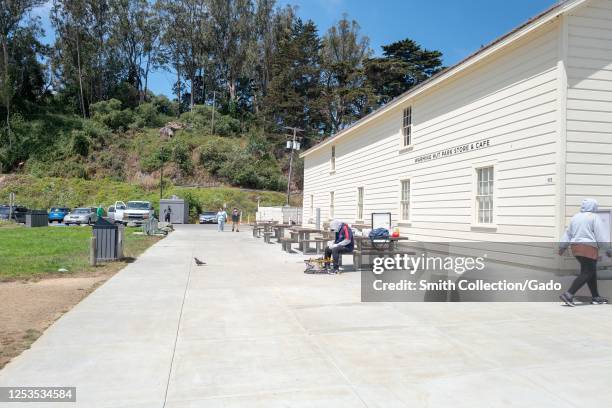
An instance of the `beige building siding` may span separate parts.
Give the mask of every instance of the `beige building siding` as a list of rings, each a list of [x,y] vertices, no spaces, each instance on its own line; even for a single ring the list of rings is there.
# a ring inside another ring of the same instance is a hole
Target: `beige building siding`
[[[568,80],[567,109],[566,217],[570,217],[577,211],[583,198],[592,197],[598,200],[601,206],[612,208],[612,0],[594,0],[567,15],[568,32],[567,71]]]
[[[446,80],[426,92],[345,135],[336,142],[336,171],[330,175],[330,145],[310,153],[305,156],[304,219],[314,218],[310,211],[310,195],[314,196],[314,208],[320,207],[323,220],[329,217],[329,192],[334,191],[335,217],[351,222],[355,221],[357,210],[357,188],[364,187],[364,218],[369,219],[372,211],[393,213],[393,223],[400,223],[400,179],[411,178],[411,221],[401,224],[402,232],[416,240],[472,240],[537,241],[554,239],[555,233],[556,176],[558,121],[558,97],[559,21],[554,21],[543,26],[515,42],[504,51],[492,55],[452,79]],[[495,230],[475,227],[475,166],[491,163],[495,165]],[[490,140],[491,147],[416,164],[414,158],[446,148],[483,139]],[[400,152],[402,109],[411,105],[413,118],[413,150]]]

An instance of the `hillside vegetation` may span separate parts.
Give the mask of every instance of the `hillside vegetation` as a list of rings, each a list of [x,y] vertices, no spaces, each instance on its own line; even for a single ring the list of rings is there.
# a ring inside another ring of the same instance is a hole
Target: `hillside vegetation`
[[[78,178],[61,178],[47,177],[39,178],[32,176],[12,175],[8,176],[0,176],[0,203],[8,201],[8,196],[11,191],[16,193],[17,202],[30,208],[49,208],[53,206],[66,206],[71,207],[101,205],[105,207],[113,204],[117,200],[150,200],[158,209],[159,199],[159,191],[155,189],[148,189],[142,186],[107,179],[101,180],[86,180]],[[254,216],[258,198],[261,206],[273,206],[284,205],[286,197],[283,193],[276,192],[248,190],[224,187],[204,188],[179,187],[172,185],[168,185],[163,196],[168,197],[174,194],[187,200],[190,205],[190,212],[193,219],[202,210],[215,210],[224,205],[231,207],[236,206],[242,210],[245,218]],[[295,197],[291,205],[301,205],[299,197]]]
[[[212,183],[238,186],[249,188],[282,191],[286,189],[286,179],[283,173],[286,160],[281,143],[273,136],[248,129],[231,116],[215,113],[214,134],[212,126],[212,107],[198,106],[176,118],[178,106],[164,97],[154,97],[151,102],[143,104],[134,109],[123,108],[120,101],[113,99],[92,105],[93,114],[91,119],[83,119],[75,115],[55,113],[50,109],[34,115],[27,121],[21,120],[19,115],[13,116],[13,132],[20,137],[15,138],[23,144],[22,150],[26,158],[18,171],[40,177],[76,177],[88,180],[105,179],[134,183],[149,188],[159,186],[162,167],[166,182],[184,185],[208,185]],[[174,125],[185,129],[175,130],[173,136],[160,136],[160,128],[171,121]]]

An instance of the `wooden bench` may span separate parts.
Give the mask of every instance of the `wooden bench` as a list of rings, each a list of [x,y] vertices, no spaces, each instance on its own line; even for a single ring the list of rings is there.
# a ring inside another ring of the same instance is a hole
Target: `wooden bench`
[[[269,231],[265,231],[264,233],[263,231],[264,242],[269,244],[271,241],[270,239],[273,234],[273,232]]]
[[[253,229],[253,236],[254,238],[258,238],[261,236],[261,232],[265,229],[264,228],[263,226],[254,226]]]
[[[312,249],[310,245],[310,244],[314,243],[315,245],[315,253],[318,254],[324,252],[324,248],[327,241],[319,238],[313,238],[315,239],[303,240],[300,243],[301,248],[299,249],[305,254],[311,250]]]
[[[297,241],[296,241],[291,238],[282,238],[278,241],[280,242],[282,246],[282,250],[288,253],[290,253],[293,251],[292,248],[292,244],[297,243]]]

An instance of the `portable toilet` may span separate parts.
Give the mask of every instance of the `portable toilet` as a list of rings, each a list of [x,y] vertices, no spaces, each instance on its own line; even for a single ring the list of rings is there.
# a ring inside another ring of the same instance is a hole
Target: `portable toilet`
[[[163,222],[166,221],[166,214],[168,213],[168,209],[170,209],[170,222],[173,224],[189,224],[189,206],[187,201],[176,196],[172,196],[171,198],[167,199],[160,199],[159,216],[159,220]]]

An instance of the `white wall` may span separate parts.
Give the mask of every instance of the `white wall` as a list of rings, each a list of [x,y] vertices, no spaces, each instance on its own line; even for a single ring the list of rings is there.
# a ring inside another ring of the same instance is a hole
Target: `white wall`
[[[559,55],[559,22],[548,24],[512,45],[510,49],[488,58],[455,79],[445,81],[406,105],[395,108],[370,123],[343,136],[336,144],[336,173],[331,175],[329,165],[330,145],[305,157],[304,220],[310,219],[310,194],[314,195],[314,208],[321,207],[323,220],[328,217],[329,191],[335,191],[335,217],[351,222],[355,220],[357,209],[357,187],[365,187],[364,211],[366,220],[372,211],[391,211],[395,222],[399,222],[400,178],[412,178],[412,222],[402,226],[402,233],[416,240],[472,240],[537,241],[553,239],[555,234],[556,172],[556,139],[558,132],[558,88],[557,63]],[[495,204],[497,230],[474,229],[474,165],[480,162],[495,162]],[[413,158],[454,145],[485,139],[490,138],[491,148],[416,164]],[[413,151],[400,152],[402,109],[411,103],[413,107]]]
[[[567,72],[568,77],[566,183],[567,198],[565,215],[569,218],[577,211],[583,198],[590,197],[597,199],[602,206],[612,208],[612,0],[593,0],[570,14],[567,18],[568,22],[568,33]]]

